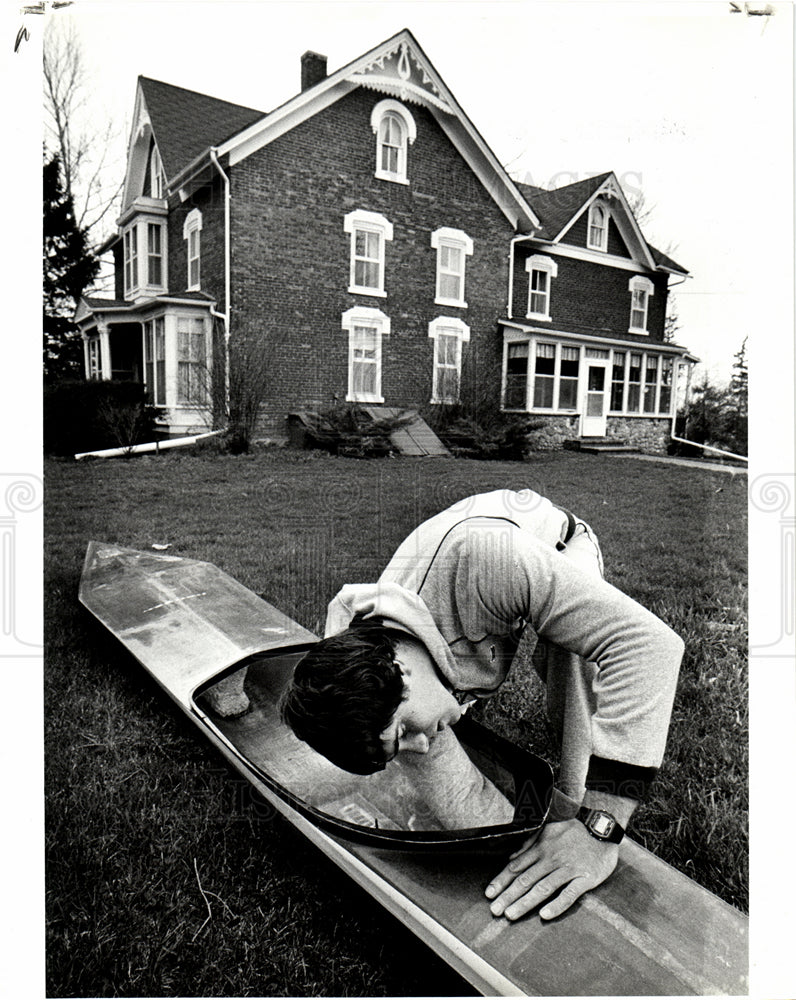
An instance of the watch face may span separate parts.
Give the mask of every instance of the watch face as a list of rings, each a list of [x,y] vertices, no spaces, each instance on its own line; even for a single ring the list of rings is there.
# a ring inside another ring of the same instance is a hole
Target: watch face
[[[608,837],[611,833],[615,825],[615,819],[608,814],[601,812],[596,812],[591,821],[591,828],[596,835],[600,837]]]

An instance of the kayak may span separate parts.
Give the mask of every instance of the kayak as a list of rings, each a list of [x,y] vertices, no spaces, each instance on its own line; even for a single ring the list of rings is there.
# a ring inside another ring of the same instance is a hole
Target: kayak
[[[454,730],[472,763],[512,806],[510,822],[450,828],[425,789],[415,787],[403,768],[392,765],[368,777],[342,771],[300,742],[280,720],[277,702],[296,664],[318,638],[209,562],[90,541],[80,582],[79,602],[107,628],[163,688],[210,742],[282,815],[485,995],[709,995],[746,993],[746,917],[627,839],[620,846],[620,865],[612,877],[557,920],[544,922],[534,913],[514,923],[492,916],[482,891],[510,851],[540,831],[546,820],[553,784],[550,765],[465,716]]]

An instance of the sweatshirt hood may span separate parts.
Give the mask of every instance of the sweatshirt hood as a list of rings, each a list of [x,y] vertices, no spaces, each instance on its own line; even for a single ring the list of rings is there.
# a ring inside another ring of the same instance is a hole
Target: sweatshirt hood
[[[450,687],[454,689],[457,673],[456,662],[452,652],[437,627],[427,606],[419,595],[393,582],[380,582],[371,584],[353,584],[344,586],[328,606],[325,630],[325,637],[344,631],[358,613],[366,618],[379,617],[387,627],[402,631],[420,641],[427,649],[441,675]]]

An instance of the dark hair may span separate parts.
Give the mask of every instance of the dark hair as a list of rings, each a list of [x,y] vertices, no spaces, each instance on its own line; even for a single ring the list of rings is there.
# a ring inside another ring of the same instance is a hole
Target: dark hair
[[[280,699],[281,718],[298,737],[339,767],[356,774],[370,774],[382,769],[388,760],[380,736],[388,726],[404,696],[403,678],[394,658],[396,642],[401,634],[385,627],[380,619],[362,619],[358,615],[344,632],[323,639],[298,662],[290,684]]]

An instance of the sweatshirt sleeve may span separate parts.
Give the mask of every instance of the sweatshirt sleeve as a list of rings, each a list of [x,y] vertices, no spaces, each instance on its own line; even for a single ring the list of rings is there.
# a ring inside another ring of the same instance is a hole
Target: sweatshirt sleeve
[[[592,753],[587,784],[595,788],[600,783],[633,782],[642,789],[651,780],[663,756],[679,667],[684,647],[682,640],[655,615],[603,580],[583,572],[549,546],[513,525],[502,523],[497,531],[488,524],[451,538],[446,559],[454,588],[454,598],[462,623],[474,639],[479,632],[505,631],[520,620],[530,624],[539,636],[597,665],[595,687],[596,710],[592,720]]]

